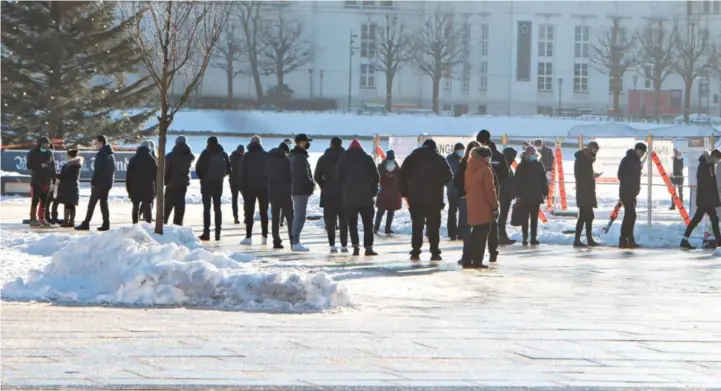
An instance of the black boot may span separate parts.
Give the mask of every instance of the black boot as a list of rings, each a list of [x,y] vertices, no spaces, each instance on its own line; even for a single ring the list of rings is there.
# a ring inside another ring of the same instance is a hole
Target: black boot
[[[81,224],[75,227],[75,230],[82,231],[88,231],[89,229],[89,222],[83,221]]]
[[[379,254],[373,250],[372,246],[367,246],[365,249],[365,256],[374,256]]]
[[[199,236],[199,239],[202,241],[209,241],[210,239],[210,234],[208,229],[205,229],[202,234],[202,235]]]
[[[692,250],[697,249],[693,246],[692,246],[686,238],[685,238],[681,241],[680,246],[683,249],[689,250]]]
[[[108,231],[110,228],[109,222],[103,222],[101,226],[97,228],[97,231],[102,231],[100,232]]]
[[[438,262],[442,261],[442,258],[440,254],[440,253],[435,252],[437,253],[433,253],[430,259],[431,262]]]
[[[587,246],[591,247],[595,247],[599,246],[599,243],[594,240],[592,236],[588,235],[590,236],[587,236]]]
[[[218,241],[220,240],[221,236],[221,229],[217,228],[215,230],[215,240]]]
[[[576,237],[573,244],[573,247],[578,248],[586,248],[587,246],[587,245],[583,243],[580,239],[581,238]]]
[[[353,249],[353,254],[351,255],[355,256],[359,256],[360,255],[360,251],[358,246],[354,246]]]

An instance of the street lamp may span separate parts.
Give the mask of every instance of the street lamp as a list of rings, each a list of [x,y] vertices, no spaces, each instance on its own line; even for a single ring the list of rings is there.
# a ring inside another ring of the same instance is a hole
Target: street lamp
[[[563,78],[558,78],[557,83],[558,81],[558,111],[557,116],[560,116],[562,105],[562,92]]]
[[[349,32],[349,63],[348,86],[348,105],[347,109],[349,113],[351,110],[352,86],[352,60],[354,53],[354,42],[355,44],[354,38],[357,38],[357,35],[353,34],[352,28]]]
[[[632,79],[633,81],[634,88],[634,92],[638,94],[637,87],[638,76],[636,75],[634,75]],[[639,109],[640,111],[640,108]]]
[[[322,70],[319,71],[320,75],[320,96],[322,99],[323,95],[323,79],[324,71]]]
[[[308,68],[309,76],[309,95],[312,99],[313,95],[313,79],[312,77],[313,73],[313,69],[311,67],[309,70]]]

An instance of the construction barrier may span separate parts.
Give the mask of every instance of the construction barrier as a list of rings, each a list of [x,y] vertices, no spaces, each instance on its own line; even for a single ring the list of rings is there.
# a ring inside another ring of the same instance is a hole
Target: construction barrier
[[[548,185],[548,191],[547,202],[546,202],[548,210],[553,210],[554,202],[556,178],[556,170],[557,164],[554,159],[551,170],[551,179]],[[561,163],[562,165],[562,160]]]
[[[566,192],[565,183],[564,171],[562,161],[563,163],[563,156],[560,142],[556,143],[555,157],[555,161],[561,162],[561,164],[556,164],[558,179],[559,191],[561,206],[561,210],[567,210],[568,208],[567,196]]]
[[[656,153],[657,152],[652,152],[651,155],[653,162],[656,166],[657,170],[662,177],[667,187],[669,193],[672,197],[672,201],[676,207],[685,224],[688,226],[691,220],[683,204],[680,200],[676,191],[676,187],[672,183],[663,166],[660,159]]]
[[[620,210],[622,206],[622,201],[619,200],[616,204],[610,216],[609,222],[607,224],[603,229],[603,232],[607,234],[614,221],[616,220],[620,212]]]

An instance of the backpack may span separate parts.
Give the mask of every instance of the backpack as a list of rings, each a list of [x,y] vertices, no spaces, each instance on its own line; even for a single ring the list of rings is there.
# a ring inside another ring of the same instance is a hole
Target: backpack
[[[225,159],[222,152],[218,152],[211,155],[209,162],[209,166],[208,173],[207,177],[209,181],[216,182],[222,182],[224,178],[227,174],[227,167]]]

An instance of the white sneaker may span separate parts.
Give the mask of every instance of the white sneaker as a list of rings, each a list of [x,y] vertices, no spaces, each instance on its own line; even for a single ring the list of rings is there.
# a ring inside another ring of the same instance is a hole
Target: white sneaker
[[[252,245],[252,238],[250,237],[248,237],[246,238],[239,243],[242,245]]]
[[[342,246],[344,247],[341,247],[341,252],[344,253],[348,253],[349,251],[347,247],[346,246]]]
[[[330,249],[330,253],[334,253],[332,254],[338,253],[338,248],[335,246],[331,246]]]
[[[308,252],[309,250],[310,249],[306,247],[299,243],[293,244],[292,251],[297,252]]]
[[[267,237],[262,237],[261,242],[262,245],[267,245],[268,239]]]

